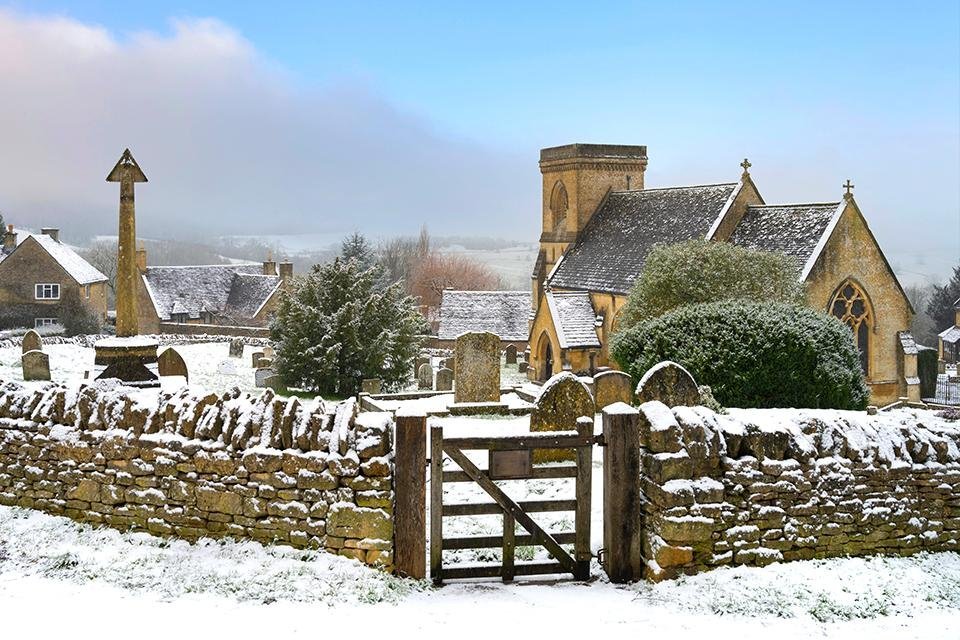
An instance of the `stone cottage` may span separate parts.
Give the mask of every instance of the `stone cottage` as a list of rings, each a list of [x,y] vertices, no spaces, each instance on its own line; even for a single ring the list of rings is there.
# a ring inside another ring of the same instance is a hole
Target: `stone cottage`
[[[960,298],[954,302],[955,317],[953,326],[947,328],[938,334],[938,359],[943,362],[948,363],[956,363],[960,362]]]
[[[442,294],[439,316],[437,347],[453,349],[457,336],[467,332],[489,332],[498,335],[501,340],[501,348],[505,348],[508,344],[512,344],[521,352],[527,348],[531,299],[530,291],[467,291],[445,290]]]
[[[63,307],[70,302],[81,301],[102,323],[107,315],[107,277],[59,240],[59,230],[55,228],[43,228],[40,234],[28,234],[18,242],[18,234],[11,224],[3,235],[3,247],[0,251],[0,328],[32,327],[37,328],[59,323]]]
[[[825,203],[767,204],[752,179],[745,159],[740,179],[726,183],[645,189],[644,175],[648,160],[646,146],[575,144],[541,150],[540,163],[542,178],[542,230],[539,255],[533,273],[533,319],[529,339],[531,352],[530,377],[543,380],[562,370],[590,372],[601,366],[615,366],[608,354],[609,339],[632,286],[642,270],[645,258],[654,243],[670,244],[697,238],[726,242],[753,249],[782,252],[795,259],[798,277],[806,286],[810,306],[833,314],[851,327],[874,403],[886,403],[904,395],[919,400],[919,381],[916,376],[916,353],[903,353],[913,309],[852,195],[850,182],[842,199]]]
[[[277,263],[271,260],[259,263],[189,266],[147,266],[146,251],[142,248],[137,251],[137,264],[140,275],[138,283],[138,319],[141,333],[197,333],[231,335],[265,335],[282,293],[291,283],[293,276],[293,263]]]

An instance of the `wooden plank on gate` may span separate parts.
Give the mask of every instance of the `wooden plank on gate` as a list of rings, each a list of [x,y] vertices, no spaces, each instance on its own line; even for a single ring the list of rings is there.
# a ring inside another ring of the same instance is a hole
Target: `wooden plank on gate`
[[[503,518],[502,555],[502,578],[504,582],[512,581],[515,575],[515,520],[510,513],[504,512]]]
[[[446,538],[443,542],[443,550],[451,550],[493,548],[499,548],[503,546],[503,536],[465,536],[454,538]],[[576,532],[549,533],[559,544],[574,544],[576,540]],[[514,547],[531,546],[537,544],[532,536],[527,534],[515,535]]]
[[[466,565],[452,566],[444,569],[444,579],[486,578],[502,576],[502,569],[501,565],[486,564],[482,565]],[[514,564],[514,576],[550,575],[570,573],[560,562],[523,562]]]
[[[431,431],[431,519],[430,542],[430,555],[431,577],[436,583],[442,580],[442,540],[443,502],[443,481],[442,476],[443,454],[443,431],[442,426],[432,426]]]
[[[574,478],[577,476],[577,466],[574,464],[565,464],[551,464],[537,465],[533,469],[529,479],[551,479]],[[464,471],[448,470],[443,472],[443,483],[456,482],[474,482]]]
[[[394,535],[395,565],[397,573],[404,577],[422,579],[426,577],[426,478],[425,474],[426,460],[426,415],[410,415],[398,413],[396,417],[395,478],[395,522]]]
[[[575,555],[577,569],[574,573],[576,579],[583,580],[589,579],[591,554],[590,541],[591,507],[592,455],[593,449],[591,445],[577,448],[576,453],[577,462],[576,493],[575,532],[576,532]],[[594,421],[593,417],[578,418],[577,429],[581,436],[593,435]]]
[[[461,450],[503,450],[557,448],[576,448],[582,446],[592,445],[594,441],[593,435],[584,436],[575,431],[563,431],[561,432],[553,432],[535,433],[511,436],[449,438],[444,441],[444,445]]]
[[[484,474],[455,446],[450,445],[450,440],[445,442],[441,440],[444,451],[450,455],[451,459],[473,478],[504,510],[512,515],[516,521],[533,536],[537,543],[544,546],[547,550],[564,568],[565,572],[577,574],[576,564],[572,557],[516,503],[508,496],[491,480]]]
[[[447,516],[455,516],[499,514],[503,512],[503,508],[498,503],[458,503],[442,505],[442,515]],[[525,512],[549,512],[576,511],[576,500],[545,500],[543,501],[526,501],[517,503]]]

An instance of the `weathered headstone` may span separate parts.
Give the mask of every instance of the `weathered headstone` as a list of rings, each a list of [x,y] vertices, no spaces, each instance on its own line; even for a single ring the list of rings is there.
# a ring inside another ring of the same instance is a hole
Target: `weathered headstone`
[[[415,358],[414,367],[414,371],[418,373],[423,364],[430,364],[431,360],[430,356],[419,356]]]
[[[617,402],[632,404],[634,389],[633,380],[631,376],[623,372],[615,370],[608,370],[594,376],[594,393],[598,410]]]
[[[181,355],[173,347],[168,347],[158,356],[158,372],[161,377],[170,376],[181,376],[188,380],[188,371],[185,363]]]
[[[506,346],[505,353],[505,364],[517,364],[517,349],[515,345],[510,344]]]
[[[42,351],[42,340],[38,332],[31,329],[24,334],[22,341],[22,355],[30,351]]]
[[[27,381],[36,380],[45,380],[49,381],[51,378],[50,374],[49,357],[47,354],[39,350],[32,350],[22,354],[22,362],[23,380]]]
[[[285,388],[279,375],[275,373],[271,375],[267,376],[263,379],[263,386],[270,389],[276,393],[284,392]]]
[[[254,372],[255,376],[255,386],[258,388],[265,388],[267,379],[277,374],[275,370],[267,368],[258,369]]]
[[[258,362],[257,368],[271,368],[273,363],[273,359],[268,357],[262,357]]]
[[[361,391],[364,393],[375,394],[381,393],[382,387],[382,380],[378,378],[374,378],[370,379],[362,379]]]
[[[421,390],[429,390],[433,388],[433,369],[429,363],[424,363],[418,368],[417,373],[418,388]]]
[[[577,419],[584,416],[593,417],[596,409],[594,399],[587,387],[578,377],[569,372],[562,372],[555,375],[544,384],[534,403],[530,418],[530,430],[534,432],[551,431],[575,431],[577,427]],[[539,462],[574,459],[574,450],[539,450],[534,452],[534,461]]]
[[[525,361],[522,361],[518,362],[518,372],[521,373],[526,373],[528,369],[528,363]]]
[[[453,375],[453,371],[447,368],[442,368],[437,371],[436,378],[436,391],[449,391],[453,389],[453,383],[454,379]]]
[[[232,338],[229,343],[229,356],[232,357],[241,358],[243,354],[244,346],[244,342],[239,338]]]
[[[650,368],[641,379],[635,391],[635,399],[638,406],[646,401],[657,400],[670,407],[681,406],[695,406],[701,403],[699,389],[692,375],[682,366],[672,361],[663,361]]]
[[[217,370],[218,374],[223,375],[237,375],[237,370],[236,366],[232,360],[224,360],[219,363]]]
[[[459,403],[478,402],[498,402],[500,398],[500,338],[495,334],[487,332],[468,332],[456,337],[455,366],[456,377],[455,402]]]
[[[264,346],[262,350],[264,354],[264,357],[268,358],[273,359],[275,355],[275,351],[272,346],[266,345],[268,346]]]
[[[260,359],[264,357],[264,351],[254,351],[251,355],[251,366],[255,369],[259,367],[259,363]]]

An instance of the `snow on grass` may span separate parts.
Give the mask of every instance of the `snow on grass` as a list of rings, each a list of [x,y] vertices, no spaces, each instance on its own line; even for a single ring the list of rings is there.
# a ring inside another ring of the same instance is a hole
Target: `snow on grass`
[[[421,583],[400,579],[365,566],[356,561],[320,551],[300,550],[281,545],[264,546],[256,542],[203,539],[196,544],[134,532],[123,533],[109,528],[99,528],[27,509],[0,507],[0,573],[22,577],[37,576],[76,583],[104,582],[131,592],[146,593],[167,600],[194,594],[216,595],[238,601],[274,602],[278,600],[329,604],[391,602],[425,586]]]

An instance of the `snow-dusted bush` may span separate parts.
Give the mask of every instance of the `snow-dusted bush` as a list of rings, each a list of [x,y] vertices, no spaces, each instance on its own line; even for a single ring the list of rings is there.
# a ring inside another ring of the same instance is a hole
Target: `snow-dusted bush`
[[[728,301],[684,307],[639,324],[617,334],[613,340],[612,353],[623,369],[638,379],[654,364],[666,360],[678,362],[688,369],[699,383],[709,385],[719,404],[732,407],[790,407],[863,409],[870,397],[860,366],[859,355],[848,328],[838,320],[825,314],[797,305]]]
[[[659,316],[673,309],[687,305],[736,299],[803,304],[805,295],[803,285],[798,281],[796,265],[784,254],[747,249],[724,242],[713,242],[698,239],[671,245],[655,245],[645,259],[642,273],[634,285],[619,321],[619,328],[623,330],[639,322]]]

